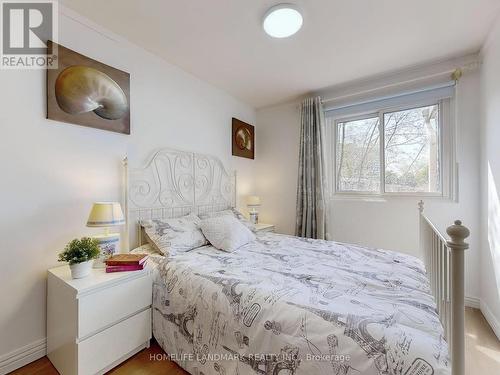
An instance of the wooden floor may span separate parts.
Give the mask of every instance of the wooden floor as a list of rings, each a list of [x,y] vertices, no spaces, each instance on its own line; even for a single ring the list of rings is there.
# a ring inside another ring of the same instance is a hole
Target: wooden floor
[[[496,375],[500,374],[500,342],[496,337],[480,311],[472,308],[466,308],[466,374],[471,375]],[[168,375],[187,375],[188,373],[184,371],[174,363],[169,361],[161,360],[160,361],[151,359],[155,354],[161,354],[165,352],[153,341],[151,347],[140,352],[116,368],[109,372],[109,374],[120,375],[126,374],[141,375],[157,374]],[[11,373],[17,375],[57,375],[57,372],[48,359],[45,357]]]
[[[466,323],[466,346],[465,350],[466,354],[466,374],[471,375],[482,374],[487,375],[500,374],[500,343],[482,314],[478,309],[466,308],[466,313],[465,317]]]

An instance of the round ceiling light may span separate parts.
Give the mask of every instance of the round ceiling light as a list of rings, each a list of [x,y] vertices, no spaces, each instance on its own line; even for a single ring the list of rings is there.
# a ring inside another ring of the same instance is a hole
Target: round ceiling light
[[[279,4],[269,9],[264,16],[263,27],[266,33],[272,37],[277,38],[286,38],[298,32],[302,26],[303,22],[303,18],[301,14],[293,4]]]

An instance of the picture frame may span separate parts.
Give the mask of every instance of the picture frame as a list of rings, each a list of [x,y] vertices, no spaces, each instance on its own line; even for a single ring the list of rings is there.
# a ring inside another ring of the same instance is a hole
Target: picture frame
[[[232,118],[232,155],[251,159],[255,159],[255,130],[254,126],[235,118]]]
[[[130,135],[130,74],[90,58],[54,42],[48,40],[48,48],[58,47],[58,69],[47,69],[47,119],[120,133]]]

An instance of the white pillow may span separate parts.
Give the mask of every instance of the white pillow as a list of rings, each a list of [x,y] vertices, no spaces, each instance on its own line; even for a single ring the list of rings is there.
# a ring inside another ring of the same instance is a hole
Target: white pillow
[[[216,248],[227,252],[231,252],[248,243],[255,240],[255,235],[237,219],[233,216],[229,215],[223,215],[205,219],[200,222],[200,227],[203,233],[210,243]]]
[[[160,252],[166,255],[174,255],[179,252],[185,252],[202,246],[207,245],[207,241],[200,229],[198,225],[200,220],[195,214],[190,214],[179,218],[171,219],[158,219],[152,220],[152,225],[144,227],[146,233],[155,248]]]
[[[203,219],[223,216],[224,215],[229,215],[235,217],[246,227],[253,232],[256,232],[255,225],[248,220],[243,214],[234,208],[230,208],[230,209],[219,211],[207,213],[203,213],[199,214],[200,219],[204,220]]]

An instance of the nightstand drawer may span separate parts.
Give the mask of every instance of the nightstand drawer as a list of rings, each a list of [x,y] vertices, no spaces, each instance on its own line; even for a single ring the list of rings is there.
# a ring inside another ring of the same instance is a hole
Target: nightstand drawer
[[[102,372],[103,369],[108,369],[121,360],[128,354],[147,342],[151,337],[151,310],[150,308],[123,321],[83,341],[78,344],[78,374],[94,374]]]
[[[152,304],[152,281],[149,274],[143,274],[142,277],[131,279],[116,285],[98,290],[79,298],[78,303],[78,314],[79,318],[78,331],[78,338],[83,339],[89,335],[93,334],[115,323],[120,320],[137,312]]]

